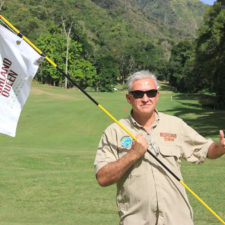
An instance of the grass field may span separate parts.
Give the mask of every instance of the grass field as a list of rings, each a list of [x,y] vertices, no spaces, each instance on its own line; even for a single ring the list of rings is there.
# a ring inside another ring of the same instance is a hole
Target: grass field
[[[103,131],[112,121],[77,89],[66,90],[61,88],[51,87],[34,83],[28,100],[23,110],[18,124],[17,135],[13,138],[0,134],[0,225],[115,225],[119,222],[115,200],[115,194],[116,190],[114,185],[106,188],[99,187],[95,179],[93,163],[99,139]],[[195,97],[172,93],[163,85],[160,94],[158,109],[163,112],[179,116],[203,135],[214,140],[218,138],[218,130],[225,128],[225,111],[217,111],[202,108]],[[194,165],[184,162],[182,169],[185,183],[225,220],[225,157],[215,160],[207,160],[203,165]],[[118,119],[127,115],[130,108],[124,97],[125,92],[105,93],[93,93],[91,95],[102,105]],[[190,194],[189,199],[194,210],[195,220],[195,225],[216,225],[222,224]]]

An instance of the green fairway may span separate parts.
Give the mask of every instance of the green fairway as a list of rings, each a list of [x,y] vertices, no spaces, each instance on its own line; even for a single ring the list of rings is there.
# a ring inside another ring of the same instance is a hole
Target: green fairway
[[[97,146],[102,132],[112,121],[94,104],[76,88],[67,90],[62,88],[40,85],[35,82],[32,86],[31,94],[23,109],[18,125],[16,138],[11,138],[0,133],[0,225],[115,225],[119,222],[115,200],[116,190],[115,185],[105,188],[100,187],[96,182],[93,164]],[[211,109],[203,109],[194,96],[187,96],[172,92],[162,85],[158,107],[160,111],[181,117],[203,135],[217,141],[219,129],[225,129],[225,111],[215,111]],[[203,165],[194,165],[184,162],[182,168],[185,183],[225,220],[225,157],[215,160],[207,160]],[[130,107],[125,99],[125,92],[120,91],[113,93],[103,93],[91,92],[90,94],[117,119],[125,116],[129,113]],[[195,217],[195,225],[217,225],[221,224],[213,215],[192,196],[188,193]]]

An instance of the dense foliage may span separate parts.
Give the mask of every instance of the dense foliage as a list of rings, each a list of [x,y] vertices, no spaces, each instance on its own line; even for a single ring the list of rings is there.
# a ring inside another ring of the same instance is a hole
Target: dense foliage
[[[31,0],[15,0],[7,1],[1,0],[1,13],[7,18],[42,50],[62,69],[66,68],[65,61],[68,60],[68,72],[83,88],[90,86],[101,91],[110,91],[119,82],[123,84],[130,73],[140,69],[149,69],[164,79],[165,77],[162,72],[170,53],[170,48],[178,39],[186,37],[193,38],[194,28],[188,36],[184,29],[178,28],[172,23],[166,23],[160,18],[155,19],[153,12],[146,13],[145,7],[137,2],[130,0],[117,0],[113,1],[95,0],[43,0],[39,1]],[[42,82],[57,85],[63,85],[65,79],[49,65],[46,63],[41,67],[36,79]],[[174,9],[173,16],[179,14],[180,21],[186,21],[179,11],[184,5],[176,5],[174,1],[170,1],[169,6],[167,1],[164,1],[158,9],[162,15],[165,8],[169,7]],[[191,7],[187,7],[186,11],[195,24],[200,24],[199,16],[194,15]],[[195,4],[195,0],[188,0],[188,4],[197,6],[198,15],[202,15],[205,7],[203,4]],[[68,45],[65,33],[63,30],[63,23],[67,31],[72,26],[70,37],[70,44]],[[69,50],[68,57],[66,53],[67,46]],[[151,5],[151,0],[146,1]]]
[[[72,40],[70,42],[70,49],[68,57],[69,70],[68,71],[72,79],[74,79],[82,88],[91,87],[95,87],[96,79],[97,79],[95,67],[88,61],[81,57],[82,49],[81,44],[76,41]],[[66,43],[65,36],[58,34],[51,34],[47,33],[40,36],[37,41],[37,45],[45,52],[48,52],[48,57],[58,65],[62,68],[65,68],[66,48]],[[60,72],[56,71],[54,67],[45,61],[40,67],[40,70],[36,77],[40,82],[56,85],[62,85],[64,82],[64,78]]]
[[[176,1],[154,0],[131,0],[131,2],[140,6],[146,14],[150,15],[154,20],[158,20],[167,25],[168,30],[165,32],[171,33],[171,36],[176,36],[178,39],[180,31],[184,37],[185,35],[188,39],[191,33],[195,37],[195,31],[199,26],[201,24],[203,15],[206,8],[206,6],[199,1],[180,0]]]
[[[216,105],[219,107],[225,106],[225,44],[225,1],[223,0],[217,3],[206,12],[204,19],[204,24],[199,31],[198,37],[196,41],[196,61],[194,71],[197,71],[196,75],[204,81],[202,84],[203,87],[209,87],[210,90],[216,93],[217,100]]]
[[[192,43],[188,41],[182,41],[177,44],[173,46],[170,59],[168,66],[169,80],[171,85],[181,92],[189,91],[190,84],[190,77],[188,73],[190,66],[190,61],[192,60],[194,53],[194,48]]]
[[[182,0],[178,1],[128,0],[44,0],[39,1],[31,0],[14,0],[8,1],[0,0],[1,13],[6,17],[54,61],[60,68],[65,69],[78,84],[84,88],[91,87],[100,91],[112,91],[118,83],[124,83],[129,74],[140,69],[147,69],[155,73],[159,79],[169,80],[171,85],[176,89],[183,92],[196,92],[207,89],[217,95],[217,106],[225,106],[224,76],[225,58],[224,49],[225,31],[225,19],[224,0],[218,0],[216,4],[205,11],[206,6],[197,0]],[[41,66],[36,78],[43,83],[63,86],[65,81],[60,73],[46,63]],[[71,28],[69,38],[65,33]],[[197,34],[195,28],[199,28]],[[205,10],[204,18],[202,16]]]
[[[225,107],[225,88],[224,90],[225,82],[225,1],[219,1],[217,2],[205,12],[203,24],[198,31],[196,40],[192,43],[187,41],[181,42],[174,46],[171,52],[171,56],[168,68],[170,82],[178,91],[197,92],[201,90],[207,90],[210,92],[215,93],[216,97],[215,102],[212,104],[219,109]]]

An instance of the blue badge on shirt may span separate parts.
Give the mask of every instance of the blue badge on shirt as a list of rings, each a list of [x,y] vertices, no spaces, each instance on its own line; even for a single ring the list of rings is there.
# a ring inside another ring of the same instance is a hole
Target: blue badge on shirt
[[[130,137],[123,137],[121,141],[123,147],[127,147],[131,146],[132,142],[132,138]]]

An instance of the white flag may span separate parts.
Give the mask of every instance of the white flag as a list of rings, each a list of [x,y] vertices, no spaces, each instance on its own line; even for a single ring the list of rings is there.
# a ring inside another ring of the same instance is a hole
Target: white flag
[[[28,97],[32,80],[36,73],[38,69],[38,62],[41,57],[35,50],[22,39],[4,27],[0,25],[0,133],[15,137],[16,133],[16,129],[19,118],[22,108],[26,101]]]

